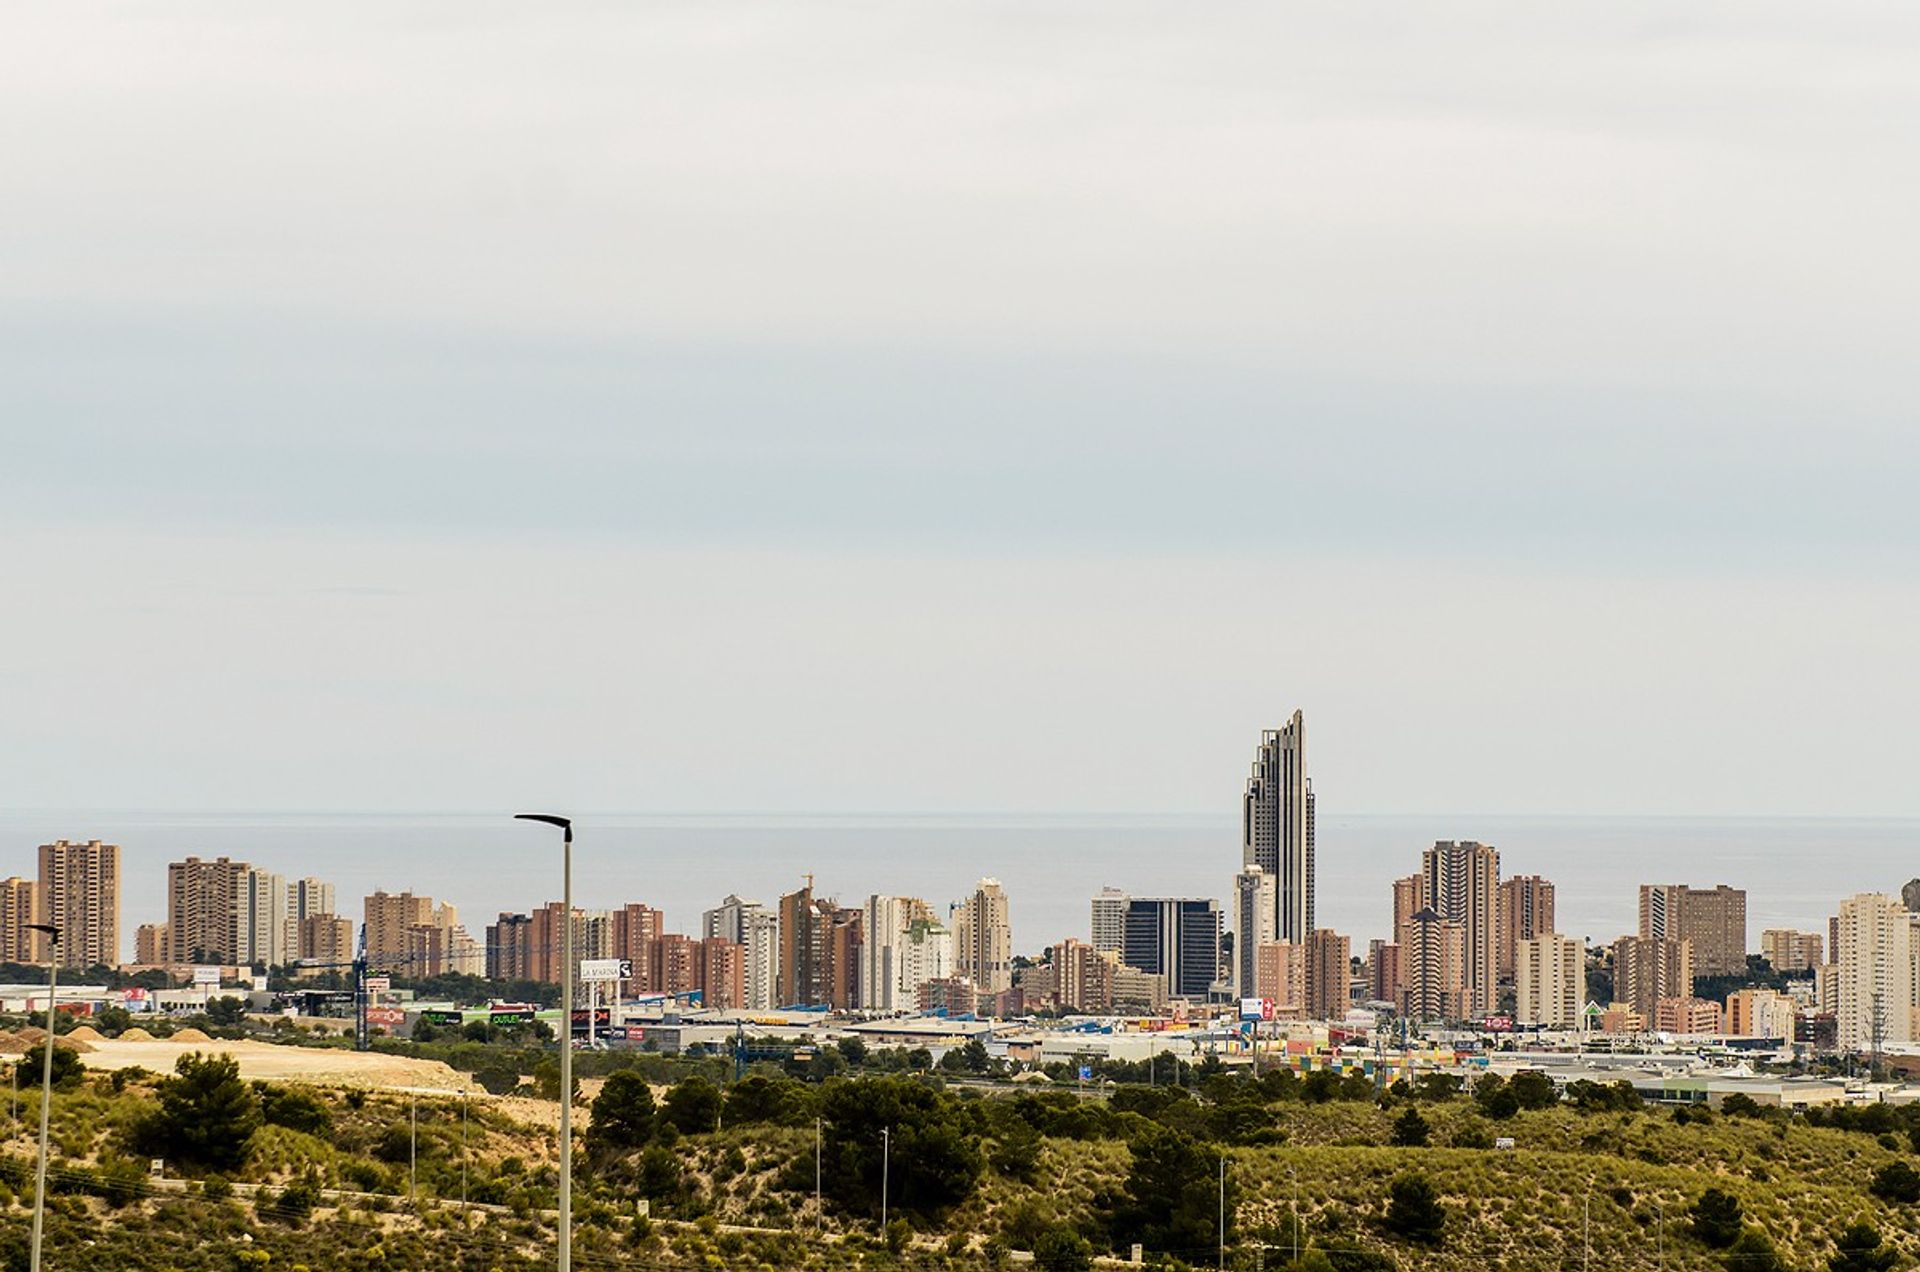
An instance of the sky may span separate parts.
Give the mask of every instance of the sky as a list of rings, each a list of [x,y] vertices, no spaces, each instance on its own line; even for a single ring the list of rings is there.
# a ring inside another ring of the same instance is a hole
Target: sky
[[[1913,387],[1920,11],[1850,4],[1022,4],[64,5],[13,15],[0,76],[0,808],[1233,813],[1259,733],[1303,708],[1322,811],[1918,816],[1920,446]]]

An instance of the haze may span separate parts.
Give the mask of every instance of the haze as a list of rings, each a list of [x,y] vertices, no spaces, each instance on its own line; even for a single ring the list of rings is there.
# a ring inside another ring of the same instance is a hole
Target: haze
[[[1232,812],[1258,732],[1305,708],[1322,810],[1915,815],[1920,516],[1913,371],[1920,13],[1881,6],[1011,4],[60,6],[11,14],[0,80],[0,807]]]

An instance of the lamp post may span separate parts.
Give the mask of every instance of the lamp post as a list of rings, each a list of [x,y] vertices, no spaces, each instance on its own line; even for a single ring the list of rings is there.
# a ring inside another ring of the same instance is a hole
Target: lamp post
[[[571,1113],[572,1079],[571,1040],[573,960],[571,889],[571,848],[573,836],[570,818],[545,814],[518,814],[515,819],[534,821],[558,827],[563,831],[563,871],[560,1027],[560,1116],[559,1247],[558,1272],[571,1272]]]
[[[1219,1224],[1218,1267],[1224,1271],[1225,1264],[1225,1190],[1227,1159],[1224,1152],[1220,1158],[1218,1206]]]
[[[468,1092],[464,1086],[461,1091],[461,1185],[463,1224],[468,1206]]]
[[[43,1085],[40,1116],[34,1212],[32,1221],[30,1251],[30,1272],[40,1272],[43,1240],[44,1207],[49,1150],[49,1123],[52,1083],[52,1058],[55,1040],[55,1011],[57,996],[58,947],[61,931],[58,926],[45,924],[27,924],[27,928],[47,934],[49,950],[49,997],[47,1011],[46,1037],[43,1044]]]
[[[883,1162],[881,1228],[883,1236],[887,1225],[888,1195],[890,1166],[890,1128],[883,1128],[881,1134],[883,1145]]]
[[[822,1205],[822,1176],[823,1120],[816,1117],[816,1143],[815,1162],[816,1170],[815,1193],[815,1208],[816,1232],[824,1228],[824,1215]]]

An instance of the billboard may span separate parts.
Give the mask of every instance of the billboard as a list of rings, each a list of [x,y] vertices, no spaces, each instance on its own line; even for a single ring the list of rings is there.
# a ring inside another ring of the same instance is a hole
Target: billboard
[[[1271,1021],[1274,1017],[1274,1004],[1271,998],[1241,998],[1240,1003],[1240,1019],[1244,1021]]]
[[[592,1010],[591,1015],[592,1024],[596,1031],[604,1031],[610,1023],[610,1009],[602,1007]],[[575,1008],[572,1013],[572,1027],[575,1032],[584,1032],[588,1029],[589,1019],[589,1011],[584,1008]]]
[[[606,982],[631,979],[633,975],[632,961],[624,959],[607,958],[582,960],[579,964],[580,979],[584,982]]]
[[[405,1023],[406,1009],[397,1007],[369,1007],[365,1013],[370,1027],[383,1028],[390,1033],[397,1032]]]
[[[464,1014],[457,1010],[447,1010],[427,1009],[420,1013],[421,1018],[430,1024],[438,1026],[458,1026],[464,1022]]]
[[[488,1019],[491,1024],[498,1025],[531,1024],[535,1021],[535,1011],[531,1008],[519,1009],[493,1010],[488,1013]]]
[[[370,994],[385,993],[391,991],[391,976],[371,976],[364,979],[365,990]]]
[[[220,968],[212,966],[194,966],[192,974],[192,983],[197,986],[219,987],[220,982]]]

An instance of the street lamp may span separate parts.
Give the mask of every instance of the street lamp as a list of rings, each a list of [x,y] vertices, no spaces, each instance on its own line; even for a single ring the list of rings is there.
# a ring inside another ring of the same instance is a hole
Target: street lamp
[[[887,1223],[888,1195],[890,1164],[890,1128],[882,1128],[881,1135],[883,1146],[883,1167],[882,1190],[881,1228],[884,1237]]]
[[[516,818],[555,826],[563,830],[563,871],[560,1030],[560,1149],[561,1165],[559,1187],[559,1272],[571,1272],[571,1167],[572,1153],[571,1130],[572,1075],[571,1047],[573,956],[571,890],[571,849],[573,834],[570,818],[545,814],[518,814]]]
[[[1219,1230],[1218,1267],[1223,1270],[1225,1266],[1225,1189],[1227,1162],[1224,1152],[1220,1158],[1219,1185]]]
[[[55,1041],[55,1010],[57,995],[58,944],[62,930],[57,926],[45,924],[27,924],[27,928],[47,934],[49,950],[49,997],[47,1011],[46,1037],[43,1044],[43,1087],[40,1117],[34,1213],[32,1221],[30,1253],[30,1272],[40,1272],[41,1264],[45,1197],[49,1150],[49,1121],[52,1085],[52,1058]]]

